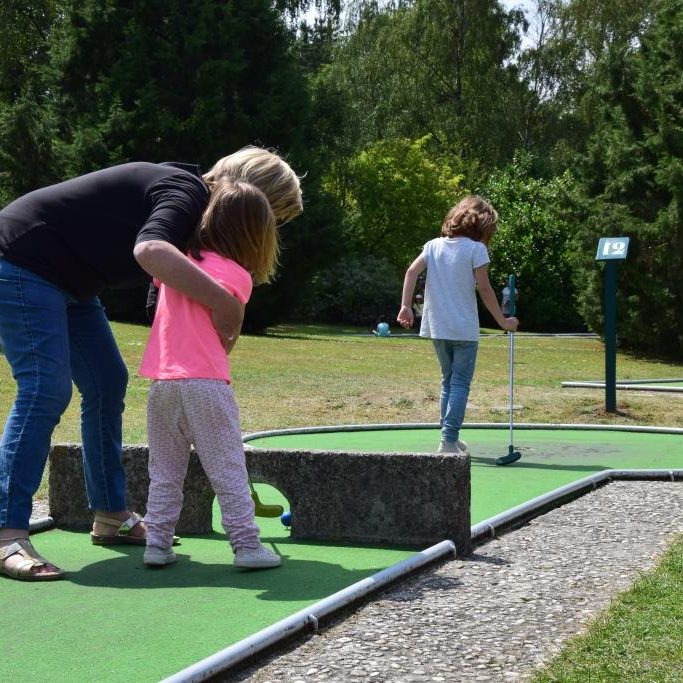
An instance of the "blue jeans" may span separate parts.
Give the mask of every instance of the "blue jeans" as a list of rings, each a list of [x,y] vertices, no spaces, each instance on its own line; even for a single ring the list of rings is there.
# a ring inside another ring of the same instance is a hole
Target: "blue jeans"
[[[433,344],[441,370],[442,379],[440,401],[440,410],[442,438],[449,441],[456,441],[463,422],[472,379],[475,367],[478,347],[478,341],[463,341],[439,339],[432,339]]]
[[[90,506],[94,510],[114,512],[127,509],[125,494],[125,476],[121,461],[122,417],[128,373],[99,300],[78,301],[46,280],[0,257],[0,340],[17,385],[17,395],[6,422],[0,445],[0,528],[28,529],[33,497],[40,484],[48,454],[52,433],[70,402],[73,380],[81,395],[81,421],[86,489]]]

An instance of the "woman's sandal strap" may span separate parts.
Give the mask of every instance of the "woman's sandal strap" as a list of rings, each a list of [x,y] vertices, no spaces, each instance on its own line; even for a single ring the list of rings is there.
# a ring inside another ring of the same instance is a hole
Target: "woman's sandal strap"
[[[141,522],[143,521],[143,517],[137,513],[132,512],[129,518],[123,521],[110,517],[99,513],[95,515],[95,522],[111,526],[114,526],[118,528],[117,535],[125,535],[129,534],[131,530]]]

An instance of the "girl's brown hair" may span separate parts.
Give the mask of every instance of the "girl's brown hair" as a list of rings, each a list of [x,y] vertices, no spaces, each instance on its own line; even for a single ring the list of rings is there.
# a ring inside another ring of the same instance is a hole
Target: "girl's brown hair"
[[[440,234],[445,237],[468,237],[472,240],[482,242],[487,246],[497,229],[498,213],[491,204],[479,196],[473,195],[466,197],[450,209],[443,222]]]
[[[188,247],[189,253],[196,258],[200,258],[200,249],[211,251],[234,260],[251,273],[255,285],[271,281],[277,267],[279,251],[279,242],[275,216],[265,193],[251,183],[239,181],[222,180],[214,184],[209,201],[197,230],[191,238]]]
[[[267,195],[277,222],[281,225],[288,222],[303,212],[300,179],[292,169],[276,152],[254,146],[247,146],[230,155],[219,159],[203,178],[212,192],[216,184],[224,180],[243,181],[254,185]]]

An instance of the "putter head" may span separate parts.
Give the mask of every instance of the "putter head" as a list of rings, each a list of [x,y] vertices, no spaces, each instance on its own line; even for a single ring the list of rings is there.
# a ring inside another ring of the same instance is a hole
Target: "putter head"
[[[257,495],[256,491],[252,490],[252,500],[254,501],[255,509],[255,517],[271,518],[280,517],[284,511],[284,507],[280,505],[271,505],[262,503]]]
[[[510,446],[510,449],[507,455],[499,457],[496,461],[496,465],[504,466],[515,462],[521,458],[521,453],[517,451],[513,450],[513,446]]]
[[[255,506],[255,516],[265,518],[273,518],[280,517],[284,511],[283,507],[279,505],[266,505],[262,504],[259,506]]]

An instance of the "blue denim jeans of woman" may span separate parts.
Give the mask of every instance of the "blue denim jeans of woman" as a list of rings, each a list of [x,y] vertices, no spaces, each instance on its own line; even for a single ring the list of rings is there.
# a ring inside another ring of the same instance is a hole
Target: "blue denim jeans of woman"
[[[477,357],[478,342],[440,339],[432,339],[433,344],[440,367],[442,376],[440,400],[440,411],[442,435],[442,439],[449,441],[457,441],[464,417]]]
[[[17,385],[17,395],[6,422],[0,445],[0,528],[28,529],[32,507],[32,499],[40,484],[48,454],[53,431],[70,402],[73,382],[81,393],[81,422],[86,490],[90,506],[93,510],[114,512],[126,509],[124,472],[121,461],[122,417],[128,373],[99,300],[78,301],[54,285],[29,271],[0,258],[0,339]]]

